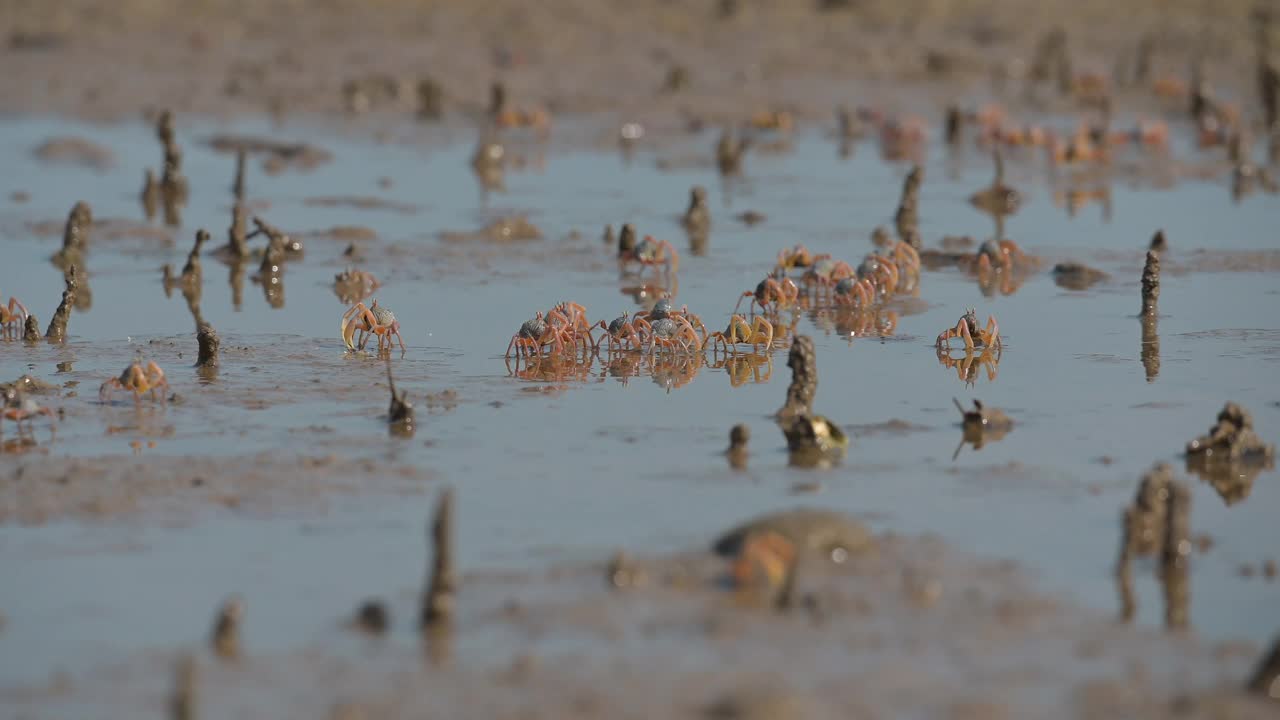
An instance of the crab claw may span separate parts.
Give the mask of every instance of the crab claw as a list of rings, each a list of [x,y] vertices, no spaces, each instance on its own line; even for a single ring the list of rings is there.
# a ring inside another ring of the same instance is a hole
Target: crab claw
[[[353,340],[358,324],[354,319],[359,316],[358,309],[363,307],[363,303],[358,303],[357,305],[346,312],[342,318],[340,328],[340,333],[347,349],[352,350],[356,350]]]
[[[348,350],[354,350],[353,338],[355,329],[355,324],[350,322],[348,318],[344,316],[341,322],[340,336],[344,341],[345,345]]]

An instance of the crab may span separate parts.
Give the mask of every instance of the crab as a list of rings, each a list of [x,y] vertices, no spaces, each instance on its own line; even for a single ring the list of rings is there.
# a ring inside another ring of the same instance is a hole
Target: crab
[[[595,326],[606,331],[600,337],[593,342],[593,348],[598,349],[601,342],[607,342],[607,349],[611,352],[616,347],[624,349],[640,349],[643,345],[643,341],[628,313],[624,313],[610,323],[602,320]]]
[[[889,258],[872,253],[866,256],[856,270],[857,278],[867,283],[887,296],[896,292],[900,274],[897,264]],[[841,282],[850,278],[843,278]]]
[[[561,302],[546,313],[547,321],[564,329],[568,337],[574,345],[581,345],[585,348],[589,346],[594,347],[596,343],[591,332],[594,326],[587,320],[585,307],[580,304],[572,302]]]
[[[982,244],[977,253],[976,262],[977,271],[981,275],[994,270],[1001,270],[1005,272],[1011,272],[1025,259],[1025,255],[1014,241],[1005,239],[999,240],[993,240],[989,239]]]
[[[20,435],[22,430],[22,425],[24,421],[30,426],[32,420],[39,415],[44,415],[48,417],[51,424],[55,422],[55,415],[51,409],[39,405],[25,393],[17,389],[11,388],[3,395],[3,404],[0,408],[0,427],[3,427],[3,420],[11,420],[17,425]]]
[[[877,294],[876,286],[867,279],[847,277],[840,280],[836,285],[834,291],[834,300],[837,305],[845,307],[857,306],[863,308],[869,308]]]
[[[784,271],[795,268],[807,268],[812,265],[814,257],[810,251],[802,244],[798,244],[791,248],[785,248],[779,251],[777,257],[777,268]]]
[[[635,315],[636,320],[644,320],[651,324],[655,321],[677,316],[687,321],[701,335],[704,342],[708,334],[705,325],[699,316],[690,312],[686,306],[682,306],[680,310],[675,310],[673,305],[669,299],[664,297],[658,300],[651,310],[639,312]]]
[[[356,302],[364,299],[381,286],[380,282],[373,274],[366,271],[348,269],[335,275],[334,290],[342,302]]]
[[[673,245],[668,240],[658,240],[647,234],[644,238],[628,249],[620,249],[619,260],[624,266],[632,261],[645,266],[653,266],[664,265],[668,272],[678,271],[679,257]]]
[[[726,351],[732,350],[736,352],[736,344],[751,344],[754,352],[762,346],[767,350],[772,347],[774,333],[772,324],[762,316],[757,316],[749,323],[744,316],[735,313],[731,317],[725,332],[713,332],[706,342],[712,344],[713,351],[722,345]]]
[[[378,352],[381,353],[384,347],[390,351],[392,339],[400,342],[400,352],[405,352],[404,339],[400,334],[400,322],[392,311],[374,300],[372,305],[367,306],[361,301],[342,314],[342,339],[347,345],[348,350],[363,349],[370,335],[378,335]],[[355,338],[356,330],[360,331],[360,338]]]
[[[814,288],[820,289],[833,287],[842,279],[856,276],[855,270],[847,262],[835,260],[828,255],[821,255],[814,258],[813,262],[802,278],[802,282],[810,291]]]
[[[0,329],[5,335],[16,334],[22,331],[29,313],[25,307],[14,297],[10,297],[7,306],[0,306]]]
[[[979,327],[975,308],[969,308],[963,316],[959,319],[954,328],[950,328],[942,332],[938,337],[936,343],[939,350],[948,347],[951,338],[960,338],[964,340],[966,351],[972,351],[977,346],[988,348],[995,347],[1002,348],[1002,342],[999,335],[998,326],[994,316],[989,316],[985,329]]]
[[[167,391],[168,385],[164,372],[154,361],[149,361],[144,365],[141,357],[125,368],[119,377],[112,378],[106,381],[101,385],[99,395],[102,402],[108,402],[112,392],[118,389],[134,392],[136,402],[140,402],[142,395],[149,392],[154,399],[157,390],[163,389]],[[159,397],[162,401],[166,398],[162,392]]]
[[[542,348],[548,345],[553,345],[557,354],[567,342],[572,342],[571,338],[566,337],[565,328],[561,325],[548,322],[542,313],[538,312],[534,318],[525,321],[517,332],[512,337],[505,356],[510,358],[514,349],[517,356],[532,357],[541,356]]]
[[[650,341],[650,350],[654,351],[659,347],[673,352],[678,349],[686,353],[702,348],[702,342],[689,320],[680,315],[674,314],[651,322],[642,318],[636,321],[644,328],[644,332]]]
[[[738,313],[738,308],[742,307],[742,301],[751,298],[751,304],[748,308],[753,314],[758,304],[761,312],[770,312],[770,305],[774,314],[783,308],[795,302],[800,296],[800,289],[792,279],[784,275],[780,278],[767,277],[758,283],[755,290],[746,290],[738,300],[738,304],[733,306],[733,311]]]

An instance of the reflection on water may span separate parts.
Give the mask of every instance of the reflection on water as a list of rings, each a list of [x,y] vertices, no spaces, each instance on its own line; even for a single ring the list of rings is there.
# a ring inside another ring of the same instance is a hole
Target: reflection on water
[[[979,352],[973,349],[965,349],[961,357],[954,356],[956,351],[944,348],[937,348],[937,357],[940,364],[949,369],[956,369],[957,377],[968,387],[972,387],[978,379],[981,370],[986,369],[987,382],[994,382],[997,376],[998,365],[1002,354],[1002,348],[998,346],[994,348],[987,346]]]
[[[631,378],[647,377],[668,392],[686,386],[696,378],[702,369],[725,370],[730,386],[736,388],[748,384],[764,384],[770,381],[773,369],[773,358],[769,353],[667,352],[652,353],[629,349],[601,347],[571,354],[565,353],[527,356],[514,355],[505,359],[508,377],[531,382],[579,383],[598,382],[611,378],[626,386]]]

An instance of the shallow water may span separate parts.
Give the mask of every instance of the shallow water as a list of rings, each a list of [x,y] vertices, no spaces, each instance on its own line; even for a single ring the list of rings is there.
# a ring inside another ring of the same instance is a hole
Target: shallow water
[[[878,530],[937,533],[960,549],[1017,560],[1048,588],[1110,613],[1118,607],[1112,577],[1122,506],[1131,500],[1139,475],[1158,460],[1175,463],[1186,441],[1204,432],[1227,399],[1247,405],[1263,438],[1274,440],[1280,427],[1278,287],[1272,272],[1180,272],[1195,249],[1276,251],[1276,198],[1256,195],[1233,205],[1224,178],[1155,190],[1133,180],[1115,182],[1110,221],[1093,205],[1072,218],[1054,204],[1037,163],[1011,162],[1011,178],[1031,195],[1005,232],[1046,262],[1014,295],[984,297],[974,280],[955,270],[923,273],[919,298],[889,338],[843,338],[802,317],[795,329],[816,339],[820,380],[817,410],[854,429],[854,443],[841,467],[824,473],[788,468],[784,440],[768,418],[785,396],[786,350],[775,350],[770,380],[733,387],[725,370],[705,368],[680,388],[646,377],[606,378],[597,359],[586,380],[528,381],[511,377],[501,354],[520,321],[564,298],[585,304],[593,320],[636,309],[598,235],[605,223],[637,222],[641,232],[672,239],[682,254],[677,298],[719,330],[740,294],[762,278],[778,249],[797,243],[855,261],[868,251],[871,228],[891,223],[905,166],[885,164],[868,143],[847,161],[819,134],[800,135],[791,154],[749,156],[746,185],[725,192],[708,162],[660,172],[656,160],[707,154],[712,136],[684,137],[632,156],[552,145],[541,170],[508,173],[506,192],[483,196],[466,167],[471,145],[463,137],[417,142],[407,129],[381,145],[333,128],[245,123],[228,128],[178,126],[193,194],[172,243],[91,235],[88,268],[93,308],[73,314],[65,347],[0,343],[0,379],[28,372],[52,382],[77,382],[77,396],[50,401],[68,412],[52,443],[41,426],[38,436],[51,455],[126,455],[140,439],[145,455],[341,454],[419,464],[459,490],[461,561],[466,568],[509,569],[599,558],[618,546],[644,552],[688,549],[749,514],[799,504],[838,508],[863,516]],[[323,634],[367,594],[410,597],[421,583],[427,495],[419,501],[370,496],[332,500],[324,511],[275,509],[271,520],[214,510],[190,523],[57,521],[41,527],[0,527],[0,608],[6,617],[0,685],[35,682],[59,667],[78,672],[114,654],[199,640],[217,601],[231,590],[245,593],[251,609],[245,631],[262,650],[291,648]],[[0,124],[0,154],[10,171],[0,178],[0,226],[6,244],[0,291],[20,298],[46,324],[62,290],[60,272],[49,263],[70,205],[83,198],[99,218],[143,219],[137,199],[143,169],[160,161],[148,126],[88,126],[9,117]],[[284,308],[271,310],[258,286],[245,279],[242,308],[233,308],[224,265],[205,258],[202,312],[223,337],[223,363],[216,380],[206,385],[194,370],[193,320],[180,293],[164,296],[159,267],[181,267],[197,226],[225,243],[234,158],[211,151],[197,140],[229,129],[318,142],[336,157],[312,173],[266,176],[250,162],[248,198],[271,203],[262,216],[306,241],[306,258],[286,265]],[[1280,583],[1238,577],[1237,567],[1276,556],[1279,497],[1273,473],[1261,475],[1246,500],[1227,507],[1208,484],[1194,480],[1193,532],[1212,535],[1213,548],[1192,560],[1192,627],[1209,638],[1261,641],[1273,634]],[[420,427],[411,440],[387,435],[384,364],[372,357],[344,355],[337,324],[344,307],[330,289],[346,242],[305,235],[337,225],[363,225],[378,232],[361,265],[385,282],[375,297],[398,314],[409,351],[392,359],[397,383],[419,403]],[[992,223],[964,200],[990,180],[989,162],[969,151],[958,168],[937,146],[928,157],[920,228],[930,247],[943,235],[989,235]],[[969,306],[998,317],[1006,343],[997,378],[968,387],[934,355],[933,339]],[[95,390],[140,348],[164,367],[181,403],[139,414],[129,402],[98,405]],[[1157,226],[1166,228],[1172,248],[1160,296],[1159,375],[1148,382],[1141,358],[1138,281],[1144,247]],[[1018,425],[1004,440],[951,457],[960,436],[952,396],[1005,408]],[[115,151],[115,168],[105,172],[42,164],[30,153],[46,136],[83,135]],[[527,212],[545,239],[510,244],[442,242],[440,231],[478,229],[493,217]],[[715,222],[708,254],[694,258],[676,221],[693,183],[711,187]],[[1112,281],[1085,293],[1060,289],[1047,270],[1059,259],[1080,260],[1112,274]],[[736,421],[753,428],[751,471],[735,474],[719,455]],[[320,196],[374,196],[419,207],[412,213],[308,205]],[[1140,623],[1159,624],[1162,604],[1149,567],[1140,564]],[[427,414],[422,397],[451,387],[459,393],[456,409]],[[907,434],[866,430],[892,418],[923,427]],[[749,208],[767,214],[766,223],[747,229],[730,216]],[[817,479],[822,494],[791,497],[793,483]],[[57,233],[38,236],[29,225],[53,220]],[[31,193],[27,204],[7,200],[15,190]]]

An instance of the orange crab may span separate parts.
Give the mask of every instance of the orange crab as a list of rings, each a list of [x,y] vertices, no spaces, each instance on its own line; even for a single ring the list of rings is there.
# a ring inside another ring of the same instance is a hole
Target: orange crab
[[[585,307],[577,303],[564,301],[558,304],[545,314],[548,321],[564,329],[565,335],[576,346],[581,346],[585,349],[597,345],[591,331],[595,326],[587,320]]]
[[[751,116],[749,124],[753,129],[778,131],[783,133],[791,131],[796,123],[791,113],[785,110],[769,109],[758,111]]]
[[[812,264],[803,276],[801,281],[808,290],[832,288],[842,279],[856,276],[854,269],[845,261],[834,260],[831,256],[823,254],[814,258]]]
[[[675,309],[669,298],[658,299],[651,310],[636,313],[635,317],[636,321],[645,321],[651,324],[656,321],[675,316],[679,316],[699,332],[704,340],[707,335],[707,330],[701,318],[688,310],[687,305],[678,310]],[[700,340],[699,346],[704,342]]]
[[[514,349],[517,356],[533,357],[541,355],[544,347],[550,345],[557,356],[565,346],[574,347],[582,337],[574,333],[567,319],[562,316],[550,320],[539,311],[532,319],[525,321],[517,332],[512,337],[505,356],[510,358]]]
[[[738,313],[742,299],[753,298],[748,309],[753,313],[756,306],[760,307],[761,311],[767,313],[771,312],[776,314],[779,310],[792,304],[798,299],[800,293],[797,285],[791,279],[784,276],[777,278],[770,276],[762,280],[754,289],[743,292],[733,312]]]
[[[1002,342],[1000,337],[997,323],[994,316],[989,316],[986,328],[979,327],[975,308],[969,308],[956,324],[954,328],[950,328],[944,331],[938,336],[936,344],[939,349],[947,348],[951,338],[960,338],[964,340],[966,351],[973,351],[976,346],[1002,348]]]
[[[753,352],[759,350],[762,345],[768,351],[772,346],[774,335],[773,325],[763,316],[755,316],[751,322],[741,315],[736,313],[731,316],[725,332],[713,332],[704,344],[712,344],[713,350],[723,347],[727,351],[736,352],[737,344],[752,344]]]
[[[21,333],[29,313],[25,307],[14,297],[10,297],[7,306],[0,306],[0,330],[6,335]]]
[[[624,266],[632,261],[645,266],[653,266],[664,265],[668,272],[678,271],[679,257],[673,245],[668,240],[658,240],[647,234],[643,239],[628,249],[619,249],[619,260]]]
[[[169,387],[163,371],[154,361],[148,361],[144,367],[142,359],[137,359],[124,370],[119,377],[112,378],[104,382],[100,388],[99,396],[101,402],[108,402],[113,391],[120,389],[134,392],[136,402],[140,402],[143,393],[150,393],[154,400],[157,389],[167,391]],[[162,402],[165,398],[163,391],[159,396]]]
[[[1087,127],[1082,127],[1065,139],[1056,135],[1051,135],[1048,140],[1047,149],[1049,159],[1052,164],[1064,164],[1104,162],[1110,158],[1107,148],[1094,142]]]
[[[779,251],[777,257],[777,269],[784,271],[792,269],[804,269],[811,266],[814,258],[811,252],[802,244],[798,244],[791,248],[785,248]]]
[[[680,350],[687,353],[701,348],[703,343],[689,320],[678,314],[671,314],[655,320],[637,319],[635,322],[645,336],[649,339],[651,353],[660,347],[670,351]]]
[[[608,324],[603,319],[595,325],[605,332],[592,343],[593,348],[599,349],[601,342],[608,342],[607,348],[611,353],[616,346],[625,350],[638,350],[644,346],[644,342],[631,319],[630,315],[624,312]]]
[[[367,335],[376,335],[378,339],[378,353],[382,352],[384,347],[389,350],[394,340],[399,342],[402,352],[406,350],[400,331],[400,324],[392,311],[374,300],[371,306],[367,306],[362,302],[358,302],[343,315],[341,322],[341,335],[348,350],[363,349],[368,339]],[[355,335],[358,330],[361,336],[356,340]]]
[[[1000,240],[988,240],[984,242],[977,253],[976,264],[977,270],[980,276],[995,270],[1001,270],[1005,272],[1011,272],[1026,260],[1026,256],[1014,241],[1006,239]]]
[[[42,407],[24,393],[15,389],[10,389],[2,399],[4,404],[0,408],[0,429],[3,425],[3,420],[13,421],[18,427],[19,435],[22,431],[22,423],[26,422],[30,426],[32,420],[39,415],[47,416],[52,426],[55,418],[53,411],[46,407]]]
[[[863,308],[869,308],[877,295],[877,288],[870,280],[851,277],[847,277],[840,280],[834,288],[834,300],[837,305],[848,307],[857,306]]]

